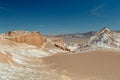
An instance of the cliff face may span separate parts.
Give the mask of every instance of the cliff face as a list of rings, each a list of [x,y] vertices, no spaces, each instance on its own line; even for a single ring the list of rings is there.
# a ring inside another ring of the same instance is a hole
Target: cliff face
[[[12,41],[14,41],[18,43],[25,43],[30,45],[34,45],[38,47],[42,47],[42,46],[45,41],[45,39],[43,39],[43,38],[39,32],[34,32],[20,31],[10,31],[2,36],[5,36],[3,37]]]

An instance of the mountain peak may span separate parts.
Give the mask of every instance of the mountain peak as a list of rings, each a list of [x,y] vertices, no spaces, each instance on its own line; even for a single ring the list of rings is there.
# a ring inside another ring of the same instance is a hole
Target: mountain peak
[[[105,47],[111,48],[110,47],[114,48],[112,47],[116,48],[120,47],[120,43],[119,39],[120,41],[119,34],[115,33],[117,32],[112,32],[112,31],[105,27],[99,31],[93,36],[92,36],[88,42],[85,46],[89,46],[88,47],[92,46],[97,48],[98,47],[104,48],[102,47],[106,48]]]
[[[102,30],[111,30],[106,27],[103,27]]]
[[[108,32],[106,31],[111,32],[111,30],[106,27],[103,28],[99,31],[102,32]]]
[[[112,31],[106,27],[103,28],[94,35],[100,35],[105,33],[108,34]]]

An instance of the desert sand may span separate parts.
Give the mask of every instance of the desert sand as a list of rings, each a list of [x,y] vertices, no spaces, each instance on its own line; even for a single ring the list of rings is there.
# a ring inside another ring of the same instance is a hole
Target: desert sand
[[[87,52],[76,54],[58,54],[44,58],[45,63],[50,64],[54,64],[51,68],[55,69],[56,68],[62,71],[62,70],[66,71],[66,74],[70,76],[69,77],[73,80],[120,80],[120,51],[118,50],[112,50],[106,49],[108,50],[99,50]]]

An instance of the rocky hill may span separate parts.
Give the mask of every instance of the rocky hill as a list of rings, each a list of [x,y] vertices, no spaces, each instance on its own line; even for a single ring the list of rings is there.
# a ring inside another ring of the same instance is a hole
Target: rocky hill
[[[84,50],[90,50],[100,48],[104,48],[102,49],[107,48],[112,48],[116,49],[120,48],[120,33],[116,32],[114,32],[105,27],[99,31],[95,33],[95,35],[90,38],[88,42],[83,45],[80,46],[79,49]]]
[[[38,47],[42,47],[43,43],[44,45],[45,40],[41,35],[39,32],[35,32],[21,31],[9,31],[9,32],[1,35],[0,37],[6,39],[19,43],[25,43],[30,45],[34,45]]]
[[[68,48],[67,50],[67,46],[66,48],[64,41],[62,39],[56,38],[46,38],[39,33],[40,32],[36,32],[22,31],[10,31],[8,32],[0,35],[1,40],[2,39],[6,39],[17,43],[25,43],[26,44],[35,46],[39,48],[47,48],[46,44],[47,46],[47,44],[51,44],[51,46],[53,46],[54,49],[57,48],[64,50],[70,51],[69,50]],[[49,49],[53,48],[51,47],[49,47]]]

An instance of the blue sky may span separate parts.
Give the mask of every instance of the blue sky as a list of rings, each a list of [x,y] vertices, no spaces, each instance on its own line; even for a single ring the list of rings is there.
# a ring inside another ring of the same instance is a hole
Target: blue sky
[[[35,31],[39,31],[44,34],[50,34],[69,33],[82,32],[93,31],[101,29],[101,28],[106,26],[111,29],[114,30],[120,30],[120,0],[0,0],[0,33],[6,32],[10,30],[22,30]]]

